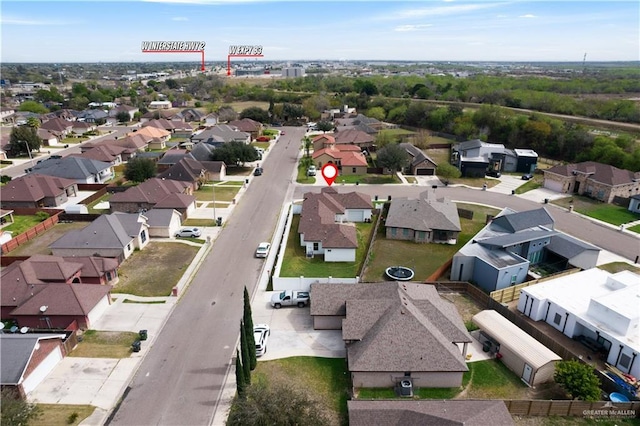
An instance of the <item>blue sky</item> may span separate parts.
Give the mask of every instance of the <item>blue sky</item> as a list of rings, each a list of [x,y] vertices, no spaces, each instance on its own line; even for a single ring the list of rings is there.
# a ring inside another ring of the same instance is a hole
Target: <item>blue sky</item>
[[[142,54],[140,42],[148,40],[206,41],[205,57],[206,61],[225,61],[229,44],[263,45],[264,60],[328,59],[341,60],[496,61],[581,61],[586,52],[588,61],[640,61],[640,1],[457,1],[339,1],[200,0],[104,1],[50,1],[44,2],[3,0],[1,4],[1,61],[6,62],[63,62],[200,61],[199,54]]]

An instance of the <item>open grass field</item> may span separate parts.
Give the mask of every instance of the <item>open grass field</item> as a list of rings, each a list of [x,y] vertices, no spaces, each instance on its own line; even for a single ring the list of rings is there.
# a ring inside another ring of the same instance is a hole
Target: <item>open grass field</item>
[[[239,101],[237,102],[233,102],[227,105],[231,106],[235,111],[239,112],[239,113],[248,108],[254,107],[258,107],[268,111],[269,106],[269,102],[255,101]]]
[[[40,254],[49,255],[51,252],[48,246],[70,230],[81,229],[90,224],[90,222],[75,222],[71,223],[59,223],[43,233],[38,235],[36,238],[22,245],[10,252],[10,256],[30,256],[36,254]]]
[[[291,231],[288,238],[281,270],[279,276],[286,277],[297,277],[301,276],[310,277],[327,277],[352,278],[358,275],[365,257],[369,239],[374,227],[374,223],[357,223],[356,226],[358,242],[358,248],[356,251],[356,262],[324,262],[323,256],[318,256],[311,258],[306,257],[304,248],[300,246],[297,230],[300,219],[300,215],[292,215]],[[374,215],[371,222],[375,222],[376,218]]]
[[[131,344],[139,337],[138,333],[130,332],[120,332],[102,331],[88,330],[82,334],[82,340],[68,356],[75,357],[104,358],[127,358],[131,353]]]
[[[28,426],[75,426],[79,424],[93,413],[96,407],[89,405],[46,404],[36,404],[40,411],[40,416],[37,418],[29,421]]]
[[[582,196],[573,196],[551,201],[552,203],[563,207],[568,208],[571,203],[574,207],[574,211],[585,215],[617,226],[634,221],[640,220],[640,215],[632,212],[623,207],[605,203]]]
[[[485,224],[486,214],[496,215],[498,210],[481,206],[462,204],[458,204],[458,206],[475,212],[473,221],[461,218],[460,222],[462,230],[455,245],[439,244],[425,244],[408,241],[392,240],[386,238],[384,227],[378,230],[372,253],[365,270],[363,281],[370,282],[375,282],[386,279],[385,270],[388,266],[401,265],[414,269],[416,281],[424,280],[450,259],[456,251],[477,233]]]
[[[171,291],[195,256],[200,247],[176,242],[169,243],[152,241],[142,250],[135,251],[121,266],[118,272],[120,280],[111,293],[124,293],[142,296],[169,296]]]

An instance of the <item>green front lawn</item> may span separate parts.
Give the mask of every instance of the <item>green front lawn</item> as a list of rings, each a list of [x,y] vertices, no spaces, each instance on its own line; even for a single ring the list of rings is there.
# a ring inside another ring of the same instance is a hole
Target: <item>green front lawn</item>
[[[535,189],[542,187],[543,183],[543,175],[534,175],[534,177],[519,187],[515,189],[515,194],[522,194]]]
[[[573,196],[552,201],[552,203],[567,208],[573,203],[574,211],[599,220],[618,226],[622,224],[640,220],[640,215],[632,212],[622,207],[611,204],[608,204],[582,196]]]
[[[390,184],[401,183],[400,179],[395,174],[391,175],[366,174],[364,175],[342,175],[337,177],[335,183],[339,184],[343,183],[350,184],[362,183],[363,184]]]
[[[315,183],[316,179],[316,177],[312,176],[307,176],[307,167],[302,164],[298,164],[298,170],[296,182],[298,183],[307,184],[311,184]]]
[[[68,356],[73,357],[108,358],[125,358],[129,356],[131,352],[131,344],[139,337],[138,333],[130,332],[116,332],[88,330],[82,334],[82,339]]]
[[[640,225],[636,225],[628,228],[625,228],[629,231],[633,232],[638,233],[640,234]]]
[[[79,424],[93,413],[96,407],[89,405],[48,404],[39,404],[37,406],[41,414],[35,419],[30,420],[28,424],[30,426],[52,426],[63,425],[74,426]]]
[[[293,215],[290,231],[280,274],[281,277],[297,277],[301,276],[310,277],[324,277],[353,278],[359,274],[366,252],[369,240],[376,220],[376,216],[372,217],[372,223],[357,223],[356,226],[358,242],[358,247],[356,251],[356,262],[324,262],[323,256],[316,256],[313,258],[307,258],[304,247],[300,246],[299,237],[297,231],[300,219],[300,215]]]
[[[231,202],[237,195],[241,187],[229,186],[215,186],[215,202]],[[194,192],[197,201],[209,201],[213,202],[214,193],[213,195],[214,188],[213,185],[206,185],[201,187],[201,188]]]
[[[266,150],[269,148],[270,144],[270,142],[253,142],[250,144],[256,148],[260,148]]]
[[[459,218],[462,230],[455,245],[424,243],[417,243],[409,241],[391,240],[386,238],[384,225],[379,228],[371,256],[365,269],[363,281],[370,282],[376,282],[387,279],[385,272],[387,267],[397,265],[405,266],[414,270],[416,282],[427,278],[446,262],[468,241],[480,230],[484,227],[487,214],[496,215],[499,211],[495,209],[481,206],[460,203],[457,207],[475,211],[474,220]]]

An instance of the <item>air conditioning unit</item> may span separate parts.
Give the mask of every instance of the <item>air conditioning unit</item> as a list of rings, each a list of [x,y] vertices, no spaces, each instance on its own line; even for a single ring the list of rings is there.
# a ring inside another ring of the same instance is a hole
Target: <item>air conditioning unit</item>
[[[413,387],[412,380],[409,378],[404,378],[398,383],[398,387],[399,395],[402,397],[412,397],[413,395]]]

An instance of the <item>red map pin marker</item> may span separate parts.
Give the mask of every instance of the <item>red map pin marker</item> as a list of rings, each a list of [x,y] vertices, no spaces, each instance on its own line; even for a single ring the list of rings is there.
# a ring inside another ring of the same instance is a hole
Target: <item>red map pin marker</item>
[[[322,167],[321,172],[322,175],[325,180],[330,187],[334,182],[338,174],[338,170],[336,166],[332,163],[327,163]]]

